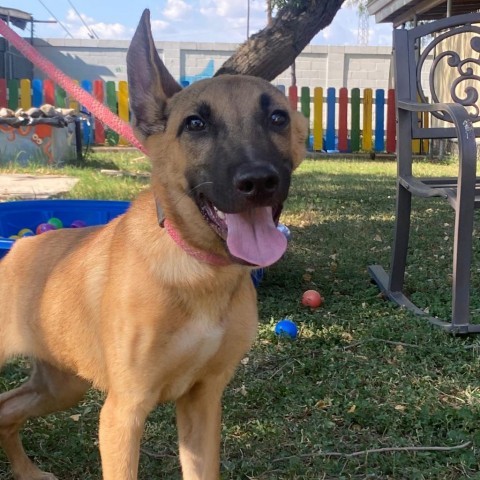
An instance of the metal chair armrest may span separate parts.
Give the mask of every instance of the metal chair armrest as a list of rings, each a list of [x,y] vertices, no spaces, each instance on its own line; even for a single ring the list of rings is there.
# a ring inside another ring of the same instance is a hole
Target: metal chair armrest
[[[397,105],[398,109],[414,112],[428,112],[441,111],[447,113],[451,118],[457,133],[459,152],[459,175],[458,188],[460,197],[460,190],[465,188],[471,191],[473,200],[476,177],[477,148],[474,128],[469,116],[467,109],[462,105],[454,103],[443,103],[425,104],[401,100],[398,100]]]

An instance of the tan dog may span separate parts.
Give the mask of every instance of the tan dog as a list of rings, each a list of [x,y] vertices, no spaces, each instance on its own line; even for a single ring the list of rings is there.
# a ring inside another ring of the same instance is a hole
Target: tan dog
[[[285,97],[266,81],[246,76],[226,76],[200,81],[182,91],[159,58],[150,32],[149,12],[145,10],[127,55],[131,103],[136,128],[153,162],[152,188],[133,202],[127,213],[105,226],[55,231],[18,241],[0,265],[0,365],[15,354],[36,358],[31,378],[19,388],[0,395],[0,440],[17,480],[52,480],[54,475],[41,472],[25,455],[18,432],[27,419],[75,405],[91,385],[108,393],[100,415],[99,439],[104,480],[136,480],[140,442],[146,416],[160,402],[175,401],[183,478],[190,480],[218,480],[222,392],[254,339],[257,323],[256,293],[249,275],[253,266],[273,264],[285,251],[285,240],[274,226],[289,189],[291,172],[303,158],[307,124],[301,115],[291,110]]]

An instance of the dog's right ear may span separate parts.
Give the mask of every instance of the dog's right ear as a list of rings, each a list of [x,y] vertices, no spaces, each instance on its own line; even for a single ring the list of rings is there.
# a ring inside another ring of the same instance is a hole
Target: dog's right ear
[[[143,139],[164,129],[164,111],[167,99],[182,89],[169,72],[158,55],[151,32],[150,21],[150,12],[147,8],[143,13],[127,53],[127,70],[129,89],[130,107],[134,117],[134,126],[137,132]]]

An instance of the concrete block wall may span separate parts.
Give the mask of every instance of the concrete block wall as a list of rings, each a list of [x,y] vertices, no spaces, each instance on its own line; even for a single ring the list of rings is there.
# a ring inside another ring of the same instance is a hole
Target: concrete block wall
[[[306,47],[296,60],[297,86],[348,88],[389,88],[391,47],[325,46],[312,46]],[[80,80],[126,80],[126,54],[130,41],[54,39],[34,39],[34,45],[40,52],[71,77]],[[216,43],[156,42],[157,49],[162,59],[173,76],[179,81],[185,80],[190,81],[210,76],[224,63],[236,49],[237,44]],[[291,83],[290,69],[286,69],[273,83],[287,85]],[[33,77],[44,78],[43,73],[35,67]]]

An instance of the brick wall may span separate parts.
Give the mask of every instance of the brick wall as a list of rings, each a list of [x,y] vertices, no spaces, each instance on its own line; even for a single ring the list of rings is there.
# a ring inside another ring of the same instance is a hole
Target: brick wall
[[[391,47],[327,46],[307,46],[296,61],[297,85],[302,86],[316,87],[379,88],[389,88]],[[53,39],[34,39],[34,45],[39,51],[67,74],[76,79],[126,80],[126,57],[129,41]],[[216,43],[156,42],[157,48],[161,57],[172,74],[179,81],[191,81],[199,78],[211,76],[233,52],[237,44]],[[290,71],[288,70],[275,79],[274,84],[290,85]],[[43,74],[35,68],[34,77],[43,78]]]

